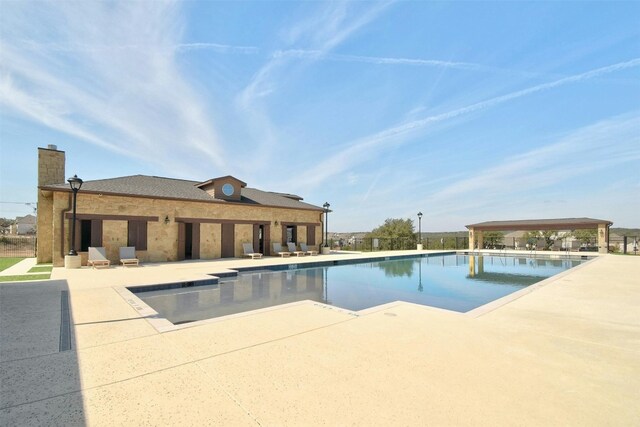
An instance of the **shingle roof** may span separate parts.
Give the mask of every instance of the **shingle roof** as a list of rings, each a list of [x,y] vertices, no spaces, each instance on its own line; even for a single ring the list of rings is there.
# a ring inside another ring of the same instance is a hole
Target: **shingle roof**
[[[36,218],[34,215],[28,214],[28,215],[21,217],[17,217],[15,222],[17,223],[15,224],[28,225],[32,225],[36,224]]]
[[[466,228],[474,228],[478,230],[524,230],[547,229],[578,229],[581,227],[593,227],[599,224],[613,224],[611,221],[598,219],[586,218],[570,218],[548,219],[517,220],[501,221],[491,221],[467,225]]]
[[[143,175],[128,176],[98,180],[84,181],[80,192],[85,192],[173,199],[227,203],[239,203],[303,209],[322,210],[322,208],[289,197],[283,193],[268,192],[246,187],[241,189],[241,201],[233,202],[215,198],[197,186],[201,181],[194,181]],[[70,191],[69,186],[65,184],[56,184],[41,187],[45,189]]]

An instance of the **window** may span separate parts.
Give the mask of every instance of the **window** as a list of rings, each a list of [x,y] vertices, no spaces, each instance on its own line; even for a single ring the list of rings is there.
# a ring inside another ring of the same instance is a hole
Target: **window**
[[[131,220],[133,221],[128,221],[128,236],[127,245],[134,247],[138,250],[147,250],[147,222],[145,221]]]

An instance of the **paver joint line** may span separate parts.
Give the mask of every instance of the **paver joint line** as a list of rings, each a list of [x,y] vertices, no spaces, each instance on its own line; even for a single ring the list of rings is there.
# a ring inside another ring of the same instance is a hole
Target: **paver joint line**
[[[137,317],[133,318],[130,318],[116,319],[100,321],[87,322],[79,323],[75,323],[74,326],[87,325],[98,324],[107,323],[120,322],[132,320],[137,320],[144,319],[144,317]]]
[[[301,332],[281,337],[266,341],[235,349],[205,357],[193,360],[193,361],[189,363],[194,363],[226,355],[245,350],[257,347],[271,343],[285,340],[291,338],[327,328],[354,320],[359,318],[355,317],[353,318],[347,319],[327,325],[311,329]]]

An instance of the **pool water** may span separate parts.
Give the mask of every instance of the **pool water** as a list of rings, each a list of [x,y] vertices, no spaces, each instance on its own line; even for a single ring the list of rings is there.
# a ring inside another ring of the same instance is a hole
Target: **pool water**
[[[174,324],[179,324],[244,312],[304,300],[310,300],[354,311],[358,311],[379,305],[400,300],[460,312],[466,312],[512,293],[585,262],[585,259],[569,258],[552,259],[539,257],[487,256],[450,254],[444,255],[391,260],[282,271],[266,271],[241,273],[236,277],[219,279],[221,283],[182,288],[146,291],[134,290],[138,297]]]

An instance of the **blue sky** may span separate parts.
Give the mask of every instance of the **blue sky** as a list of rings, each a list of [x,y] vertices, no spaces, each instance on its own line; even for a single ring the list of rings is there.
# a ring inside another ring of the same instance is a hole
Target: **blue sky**
[[[67,173],[87,180],[141,174],[200,180],[231,174],[258,189],[298,193],[310,204],[331,203],[330,231],[367,231],[389,218],[413,218],[421,210],[423,231],[463,230],[466,224],[488,220],[587,216],[612,220],[615,226],[640,228],[640,2],[269,2],[31,2],[1,2],[0,6],[0,121],[1,152],[0,217],[30,214],[32,207],[5,202],[36,202],[36,147],[55,144],[67,154]]]

